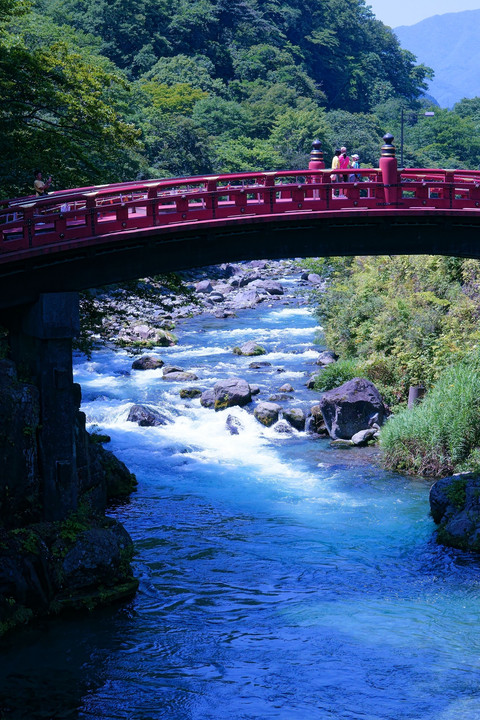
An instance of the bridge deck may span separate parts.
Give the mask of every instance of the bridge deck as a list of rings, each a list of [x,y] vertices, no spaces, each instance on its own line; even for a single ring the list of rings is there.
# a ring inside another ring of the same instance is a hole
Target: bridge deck
[[[38,292],[77,289],[195,265],[261,256],[279,257],[308,255],[432,252],[480,257],[477,247],[480,224],[480,171],[422,170],[397,171],[395,183],[386,184],[379,168],[357,170],[354,182],[331,182],[331,169],[240,174],[137,182],[64,191],[39,198],[26,198],[0,203],[0,307],[23,302]],[[59,269],[69,267],[69,278]],[[100,259],[107,254],[110,262]],[[457,233],[455,241],[448,234]]]

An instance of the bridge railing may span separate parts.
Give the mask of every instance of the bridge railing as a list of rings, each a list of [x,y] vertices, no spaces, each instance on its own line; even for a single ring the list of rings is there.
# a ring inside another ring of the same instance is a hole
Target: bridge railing
[[[378,167],[336,173],[339,182],[332,182],[332,170],[306,170],[237,174],[135,182],[65,191],[36,199],[18,200],[0,208],[0,262],[10,261],[12,254],[62,245],[75,246],[79,243],[115,240],[120,234],[133,229],[164,227],[209,221],[225,221],[264,215],[281,215],[325,212],[405,210],[414,209],[460,210],[480,207],[480,172],[427,169],[398,170],[394,183],[386,184]]]

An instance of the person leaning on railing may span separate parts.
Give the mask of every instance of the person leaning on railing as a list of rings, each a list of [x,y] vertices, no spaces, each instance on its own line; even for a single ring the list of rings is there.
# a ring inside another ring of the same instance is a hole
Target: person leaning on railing
[[[51,175],[46,181],[43,181],[42,176],[42,172],[39,170],[35,170],[34,175],[35,178],[34,183],[34,191],[37,196],[46,195],[48,190],[51,187],[52,179]]]
[[[350,165],[351,169],[355,170],[356,169],[360,169],[359,156],[358,154],[353,154],[351,158],[351,163]],[[360,181],[362,180],[362,176],[357,173],[353,173],[349,175],[349,181],[351,182]]]

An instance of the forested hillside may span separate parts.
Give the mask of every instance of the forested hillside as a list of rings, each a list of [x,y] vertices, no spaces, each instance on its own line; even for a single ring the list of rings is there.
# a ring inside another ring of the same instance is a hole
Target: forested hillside
[[[438,111],[434,119],[424,119],[420,97],[430,70],[416,63],[414,56],[401,48],[394,34],[372,15],[364,0],[311,0],[307,8],[302,0],[240,0],[235,3],[215,0],[0,0],[0,63],[2,168],[0,174],[2,196],[30,193],[34,168],[55,176],[54,189],[118,180],[215,172],[305,167],[312,139],[320,137],[329,163],[334,146],[340,143],[360,153],[363,165],[377,165],[382,135],[388,130],[398,135],[401,105],[407,110],[405,159],[408,164],[478,165],[480,161],[479,116],[475,100],[461,106],[462,113]]]

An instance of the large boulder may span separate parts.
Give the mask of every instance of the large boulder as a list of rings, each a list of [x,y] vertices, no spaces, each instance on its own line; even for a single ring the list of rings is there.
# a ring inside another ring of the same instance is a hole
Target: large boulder
[[[261,279],[262,277],[260,273],[255,271],[253,271],[244,275],[240,280],[239,285],[240,287],[244,287],[250,284],[251,283]]]
[[[186,382],[198,380],[198,376],[194,373],[186,371],[182,368],[175,366],[165,366],[163,369],[162,380],[172,382]]]
[[[160,368],[165,364],[162,360],[149,355],[145,355],[133,361],[132,365],[132,369],[137,370],[143,370],[156,369]]]
[[[283,409],[283,415],[284,419],[293,427],[298,430],[301,431],[305,430],[305,426],[306,418],[304,411],[300,408],[292,408],[288,409]]]
[[[275,403],[269,402],[261,402],[255,407],[254,411],[254,415],[257,420],[266,427],[270,427],[272,425],[277,422],[281,408],[281,406]]]
[[[132,327],[123,329],[118,338],[118,343],[123,344],[136,343],[151,346],[158,346],[165,347],[175,345],[178,341],[175,335],[167,330],[159,328],[154,328],[147,325],[137,325]]]
[[[256,280],[251,283],[251,286],[260,291],[268,294],[269,295],[284,295],[284,290],[283,286],[279,283],[272,280]]]
[[[185,387],[187,388],[182,388],[179,392],[180,397],[183,399],[193,399],[198,398],[202,396],[202,390],[198,388],[194,387]]]
[[[386,414],[386,410],[381,395],[373,383],[363,378],[354,378],[338,387],[324,393],[319,404],[329,435],[333,440],[348,439],[360,431],[369,428],[375,423],[379,425],[383,424]]]
[[[202,280],[195,284],[195,291],[200,294],[208,294],[212,292],[212,286],[209,280]]]
[[[202,407],[209,408],[213,408],[215,405],[215,401],[214,392],[212,389],[208,389],[201,394],[200,403]]]
[[[329,349],[325,351],[321,352],[318,356],[316,360],[316,364],[324,367],[331,364],[335,363],[338,359],[338,355]]]
[[[233,353],[244,356],[254,356],[265,355],[266,353],[265,349],[255,341],[251,340],[252,341],[248,341],[238,348],[238,346],[233,349]]]
[[[255,305],[261,302],[262,298],[256,290],[253,289],[238,293],[238,295],[231,300],[231,307],[235,309],[246,309],[255,307]]]
[[[135,422],[140,426],[145,427],[159,426],[167,424],[166,419],[155,409],[144,405],[136,404],[131,407],[126,421]]]
[[[181,371],[175,372],[174,371],[162,376],[162,381],[175,382],[188,382],[198,380],[198,376],[191,372]]]
[[[217,382],[213,388],[214,402],[214,406],[216,411],[224,409],[228,407],[237,406],[243,407],[251,401],[251,392],[249,384],[244,379],[238,378],[228,378],[228,379]]]
[[[433,519],[438,525],[437,540],[441,544],[460,549],[480,553],[480,477],[470,473],[439,479],[432,487],[430,491],[430,506]]]

